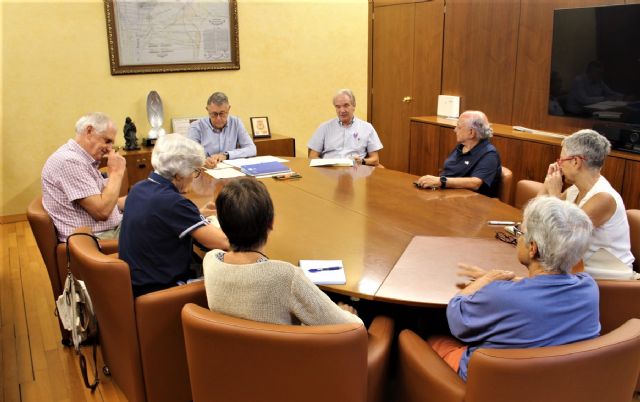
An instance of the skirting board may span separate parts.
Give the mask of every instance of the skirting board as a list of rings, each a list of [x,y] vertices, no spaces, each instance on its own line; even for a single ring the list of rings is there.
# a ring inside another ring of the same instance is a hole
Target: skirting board
[[[0,224],[16,223],[17,222],[26,221],[27,219],[26,214],[21,214],[1,216],[0,217]]]

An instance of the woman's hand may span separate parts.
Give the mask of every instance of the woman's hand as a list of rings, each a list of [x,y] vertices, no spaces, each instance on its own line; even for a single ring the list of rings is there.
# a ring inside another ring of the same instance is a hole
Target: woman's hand
[[[217,212],[215,204],[213,201],[209,201],[205,206],[200,209],[200,214],[206,217],[213,215],[216,215]]]
[[[342,309],[348,312],[357,316],[357,310],[353,307],[347,304],[340,302],[338,302],[337,305]]]
[[[553,163],[549,165],[548,171],[544,183],[544,187],[547,194],[557,197],[560,197],[562,193],[562,188],[563,184],[562,175],[561,169],[557,163]]]
[[[458,274],[460,276],[464,276],[470,278],[471,280],[475,280],[480,277],[486,274],[487,271],[477,266],[473,266],[468,264],[463,263],[459,263],[458,266],[459,267]]]
[[[476,292],[492,282],[500,280],[505,280],[509,281],[515,279],[515,273],[511,271],[493,269],[487,272],[483,275],[479,277],[459,292],[459,294],[464,295],[470,295]]]

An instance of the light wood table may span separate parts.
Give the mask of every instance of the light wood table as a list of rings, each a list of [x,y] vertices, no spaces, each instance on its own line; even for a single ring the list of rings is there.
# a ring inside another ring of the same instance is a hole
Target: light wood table
[[[391,170],[364,166],[311,168],[307,159],[297,158],[288,162],[291,168],[302,175],[300,180],[278,181],[271,178],[260,179],[267,187],[274,202],[275,210],[274,229],[267,242],[266,253],[270,258],[288,261],[297,264],[300,259],[343,259],[347,278],[346,285],[321,286],[328,291],[373,300],[414,236],[442,236],[490,239],[497,244],[494,236],[498,228],[487,226],[487,220],[520,220],[521,211],[501,202],[467,190],[423,190],[415,188],[412,183],[417,176]],[[213,199],[227,179],[217,180],[203,174],[193,185],[187,196],[200,206]],[[402,293],[391,295],[387,293],[381,300],[419,305],[434,305],[428,300],[416,300],[412,297],[404,298]],[[406,280],[412,281],[410,273]]]

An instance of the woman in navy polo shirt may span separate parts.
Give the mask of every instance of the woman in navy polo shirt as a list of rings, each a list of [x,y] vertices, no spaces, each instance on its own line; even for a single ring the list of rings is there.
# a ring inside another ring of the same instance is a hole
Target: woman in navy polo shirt
[[[152,165],[154,170],[147,179],[134,185],[127,197],[119,242],[119,257],[129,264],[134,297],[173,286],[179,281],[184,281],[196,277],[197,273],[191,270],[192,238],[204,246],[211,249],[228,248],[228,241],[223,232],[209,223],[194,203],[181,195],[200,173],[205,157],[203,146],[178,134],[169,134],[159,139],[154,148],[152,155]]]

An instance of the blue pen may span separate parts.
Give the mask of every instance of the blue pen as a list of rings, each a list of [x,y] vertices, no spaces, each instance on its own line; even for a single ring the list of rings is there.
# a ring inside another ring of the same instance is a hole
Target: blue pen
[[[328,267],[326,268],[319,268],[309,269],[308,272],[313,273],[315,273],[324,271],[328,271],[339,270],[343,268],[341,267]]]

